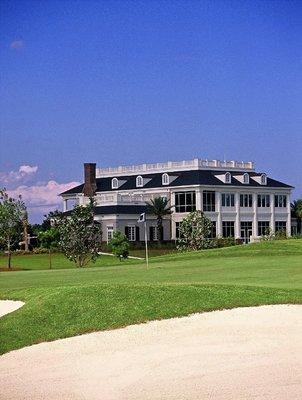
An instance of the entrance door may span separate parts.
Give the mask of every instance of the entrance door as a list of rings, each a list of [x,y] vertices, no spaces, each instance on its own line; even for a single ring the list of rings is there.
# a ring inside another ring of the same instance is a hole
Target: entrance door
[[[252,236],[252,222],[250,221],[246,221],[248,222],[241,222],[241,238],[244,242],[245,243],[249,243],[250,241],[250,236]]]

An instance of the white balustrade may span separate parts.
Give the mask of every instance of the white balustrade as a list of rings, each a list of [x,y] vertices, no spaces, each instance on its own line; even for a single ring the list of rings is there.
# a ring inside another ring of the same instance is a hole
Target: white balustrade
[[[181,170],[196,169],[202,169],[213,168],[222,169],[249,170],[254,171],[254,163],[250,161],[249,162],[237,161],[231,160],[233,161],[210,160],[206,159],[196,159],[198,158],[192,160],[172,161],[157,163],[144,164],[128,166],[124,166],[103,168],[97,168],[96,173],[97,177],[111,176],[115,176],[138,173],[151,172],[164,172]]]

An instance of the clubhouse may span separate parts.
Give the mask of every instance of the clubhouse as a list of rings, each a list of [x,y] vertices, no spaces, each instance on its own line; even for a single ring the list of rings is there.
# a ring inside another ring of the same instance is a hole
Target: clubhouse
[[[283,230],[290,236],[291,230],[290,195],[294,187],[273,179],[262,172],[256,172],[253,162],[194,159],[175,162],[168,162],[127,166],[122,166],[111,168],[97,168],[95,163],[84,163],[84,183],[62,193],[63,205],[63,211],[68,212],[69,203],[84,205],[88,203],[91,196],[95,197],[95,220],[101,222],[104,242],[110,240],[115,229],[125,233],[130,241],[144,241],[144,233],[141,225],[137,223],[138,218],[141,213],[146,212],[146,201],[161,196],[168,199],[172,208],[172,214],[166,217],[163,224],[163,237],[165,241],[174,240],[178,237],[179,224],[188,213],[195,210],[201,210],[210,218],[213,224],[211,237],[234,237],[248,242],[262,236],[269,228],[272,233]],[[157,241],[156,216],[147,214],[148,240]]]

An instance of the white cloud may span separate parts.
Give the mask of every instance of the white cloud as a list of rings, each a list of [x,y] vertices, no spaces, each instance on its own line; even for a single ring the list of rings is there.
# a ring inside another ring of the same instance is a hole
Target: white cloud
[[[22,165],[21,167],[20,165],[19,171],[22,175],[22,173],[25,174],[32,174],[37,172],[38,168],[37,166]]]
[[[21,40],[16,40],[12,42],[11,41],[10,48],[14,50],[19,50],[23,48],[24,46],[24,42]]]
[[[38,166],[22,165],[20,167],[18,171],[0,172],[0,186],[8,185],[13,184],[20,184],[20,182],[26,182],[30,179],[36,174],[38,170]]]
[[[20,186],[15,189],[8,191],[9,195],[16,198],[21,195],[23,200],[26,204],[29,209],[34,208],[43,208],[43,210],[48,211],[55,208],[60,208],[62,202],[58,194],[59,194],[71,188],[80,184],[79,182],[59,183],[51,179],[47,184],[43,185],[38,185],[28,186],[24,185]]]

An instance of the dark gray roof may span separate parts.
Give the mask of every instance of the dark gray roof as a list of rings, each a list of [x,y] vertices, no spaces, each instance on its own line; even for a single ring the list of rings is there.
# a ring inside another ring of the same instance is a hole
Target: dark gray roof
[[[249,184],[243,184],[233,177],[236,175],[241,175],[245,172],[232,171],[210,170],[192,170],[190,171],[167,172],[170,176],[177,177],[168,185],[162,185],[162,173],[146,174],[142,175],[144,179],[145,177],[151,180],[145,184],[142,189],[181,186],[196,185],[214,186],[228,186],[251,187],[264,187],[251,178]],[[118,189],[112,189],[111,185],[111,181],[115,176],[96,179],[97,187],[97,192],[102,192],[115,191]],[[118,190],[129,190],[136,189],[136,177],[139,175],[131,175],[129,176],[124,176],[116,177],[122,181],[126,181],[119,188]],[[267,183],[266,187],[287,188],[293,188],[291,186],[276,180],[267,177]],[[227,172],[230,172],[232,176],[231,183],[227,184],[223,183],[220,179],[216,178],[215,175],[221,175]],[[82,193],[84,184],[77,186],[60,194],[69,194]],[[250,177],[262,175],[260,173],[252,172],[248,172]]]

